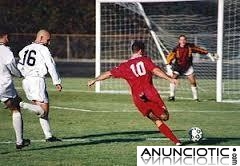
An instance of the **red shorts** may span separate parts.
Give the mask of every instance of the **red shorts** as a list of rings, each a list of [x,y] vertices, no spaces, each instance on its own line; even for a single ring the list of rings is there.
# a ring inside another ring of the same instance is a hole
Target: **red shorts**
[[[158,93],[152,92],[153,93],[146,94],[147,101],[142,100],[139,96],[140,95],[133,95],[133,99],[134,103],[138,109],[143,115],[144,116],[148,116],[151,111],[156,117],[160,117],[166,111],[166,107],[163,101],[159,95]]]

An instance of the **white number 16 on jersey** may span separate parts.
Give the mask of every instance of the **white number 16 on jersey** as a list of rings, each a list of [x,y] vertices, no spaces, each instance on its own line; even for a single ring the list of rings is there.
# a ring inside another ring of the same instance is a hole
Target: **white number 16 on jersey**
[[[132,71],[136,77],[142,76],[146,74],[146,70],[143,62],[141,61],[136,64],[132,64],[130,67]]]

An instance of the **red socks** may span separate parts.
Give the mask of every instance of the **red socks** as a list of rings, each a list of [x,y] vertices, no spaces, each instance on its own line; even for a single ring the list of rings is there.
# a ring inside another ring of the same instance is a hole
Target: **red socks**
[[[173,133],[168,126],[164,123],[162,123],[161,126],[158,127],[160,132],[163,134],[173,142],[176,144],[176,143],[180,143],[180,141],[178,139]]]

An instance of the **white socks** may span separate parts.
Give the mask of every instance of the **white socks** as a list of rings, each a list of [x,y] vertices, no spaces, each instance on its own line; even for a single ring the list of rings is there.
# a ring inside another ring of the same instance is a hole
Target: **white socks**
[[[52,135],[49,122],[48,118],[44,119],[43,118],[39,118],[40,124],[44,133],[46,139],[50,138],[51,136],[52,138]]]
[[[192,86],[191,88],[194,101],[195,100],[199,99],[198,98],[198,92],[197,87]],[[170,97],[175,97],[176,85],[172,83],[170,83]]]
[[[38,115],[39,115],[39,117],[43,116],[45,111],[43,109],[41,106],[33,104],[23,102],[19,102],[21,103],[19,104],[21,108],[26,109],[27,109],[32,112]],[[49,121],[47,117],[43,117],[45,118],[39,118],[40,124],[44,133],[46,139],[50,138],[51,136],[52,138],[52,135],[50,127]]]
[[[191,87],[193,98],[194,100],[198,99],[198,94],[197,87],[192,87],[194,86]]]
[[[175,97],[175,95],[176,85],[174,83],[170,83],[170,97]]]
[[[20,112],[13,112],[12,117],[13,128],[14,128],[16,136],[16,143],[17,145],[21,145],[23,142],[23,124],[22,117]]]
[[[44,115],[44,111],[41,106],[33,104],[26,103],[24,102],[20,102],[20,104],[19,104],[21,108],[30,110],[32,112],[40,116]]]

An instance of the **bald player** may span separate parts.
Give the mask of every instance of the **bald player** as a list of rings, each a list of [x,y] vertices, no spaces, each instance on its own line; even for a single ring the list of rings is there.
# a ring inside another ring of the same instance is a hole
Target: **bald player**
[[[56,90],[60,92],[62,89],[61,80],[57,71],[55,63],[48,48],[50,41],[51,37],[49,32],[45,30],[41,30],[37,33],[35,41],[31,44],[24,47],[19,53],[20,60],[17,66],[24,78],[22,82],[23,88],[28,99],[29,100],[36,105],[39,105],[44,110],[44,114],[40,116],[39,120],[44,134],[46,142],[52,142],[61,141],[61,140],[53,136],[50,128],[49,119],[49,101],[48,94],[46,89],[46,85],[45,78],[46,74],[49,73],[52,79],[53,84],[56,88]],[[24,102],[20,102],[20,108],[34,110],[34,108],[29,104]]]

